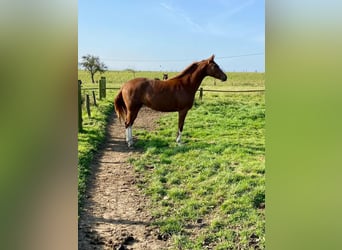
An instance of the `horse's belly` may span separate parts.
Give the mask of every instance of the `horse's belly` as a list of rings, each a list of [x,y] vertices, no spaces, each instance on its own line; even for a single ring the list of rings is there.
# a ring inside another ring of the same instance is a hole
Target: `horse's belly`
[[[179,110],[175,108],[165,107],[150,107],[153,109],[157,111],[166,112],[175,112]]]
[[[159,88],[148,86],[151,88],[146,88],[145,91],[146,95],[145,96],[145,105],[155,110],[165,112],[172,112],[181,110],[185,108],[191,108],[194,98],[191,94],[187,93],[183,90],[178,88],[173,87],[163,88]]]
[[[185,102],[186,101],[180,101],[176,99],[178,98],[173,97],[173,98],[169,96],[170,97],[158,98],[153,98],[153,100],[146,105],[155,110],[165,112],[173,112],[185,109],[186,108],[191,108],[193,101],[194,100]]]
[[[178,111],[178,107],[174,104],[176,103],[160,102],[154,102],[152,103],[145,106],[147,106],[157,111],[166,112],[171,112]]]

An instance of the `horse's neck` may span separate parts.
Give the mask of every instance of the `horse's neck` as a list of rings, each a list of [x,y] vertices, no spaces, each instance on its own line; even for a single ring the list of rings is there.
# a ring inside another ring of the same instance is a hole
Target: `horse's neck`
[[[188,75],[185,80],[187,84],[194,92],[195,93],[198,89],[202,81],[205,77],[206,76],[203,71],[204,70],[195,70],[195,71]]]

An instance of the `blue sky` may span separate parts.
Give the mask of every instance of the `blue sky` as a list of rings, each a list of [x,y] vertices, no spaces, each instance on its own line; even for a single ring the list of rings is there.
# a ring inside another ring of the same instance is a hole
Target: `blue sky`
[[[110,69],[119,70],[129,68],[136,70],[180,71],[193,62],[207,58],[213,54],[217,55],[215,61],[226,71],[256,71],[263,72],[265,68],[265,4],[263,0],[132,0],[100,0],[96,1],[80,0],[78,4],[78,52],[79,62],[82,55],[90,54],[98,56]]]

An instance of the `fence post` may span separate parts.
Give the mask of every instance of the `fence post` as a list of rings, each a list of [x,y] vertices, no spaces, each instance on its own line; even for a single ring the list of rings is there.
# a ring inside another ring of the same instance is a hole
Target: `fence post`
[[[91,118],[90,105],[90,99],[88,94],[86,94],[86,108],[88,116],[88,118]]]
[[[200,91],[199,97],[202,102],[203,94],[203,89],[201,86]]]
[[[79,132],[83,131],[82,122],[82,102],[81,98],[82,100],[81,93],[81,82],[82,84],[81,80],[78,80],[78,130]]]
[[[94,105],[97,106],[96,99],[95,92],[93,89],[92,93],[93,97]]]
[[[99,95],[100,101],[102,98],[106,98],[106,78],[102,76],[99,82]]]

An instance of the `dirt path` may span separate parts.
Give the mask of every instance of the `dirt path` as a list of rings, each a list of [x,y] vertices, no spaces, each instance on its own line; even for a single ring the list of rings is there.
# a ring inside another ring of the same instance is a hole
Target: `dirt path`
[[[109,124],[107,139],[101,152],[97,155],[91,168],[91,174],[87,192],[87,197],[84,203],[84,211],[81,212],[79,220],[79,249],[83,250],[92,249],[145,249],[167,249],[169,245],[169,241],[165,241],[160,236],[157,228],[150,225],[153,221],[149,209],[150,201],[139,190],[136,185],[139,177],[127,160],[133,154],[140,154],[137,150],[129,150],[124,139],[125,134],[124,127],[113,115]],[[146,129],[154,129],[156,125],[155,121],[163,114],[146,108],[143,108],[140,112],[133,128],[142,127]]]

